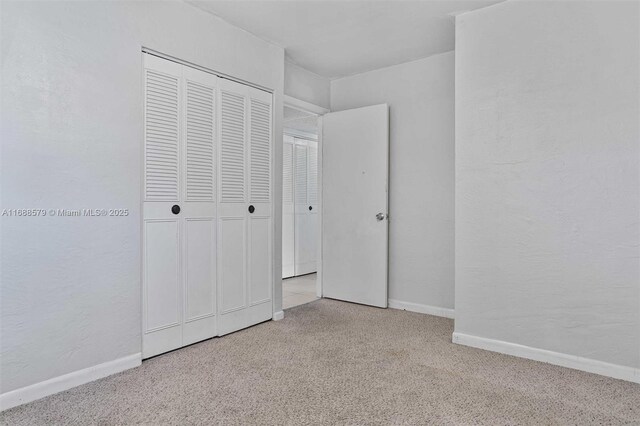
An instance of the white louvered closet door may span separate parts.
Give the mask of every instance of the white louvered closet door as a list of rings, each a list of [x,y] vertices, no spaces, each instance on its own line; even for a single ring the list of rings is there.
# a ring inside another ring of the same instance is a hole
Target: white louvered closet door
[[[271,166],[271,111],[272,107],[271,94],[225,79],[219,79],[219,132],[220,144],[219,167],[218,278],[218,309],[219,315],[218,334],[223,335],[271,318],[272,314],[272,265]]]
[[[215,214],[215,114],[216,76],[188,68],[176,63],[145,54],[144,160],[143,269],[143,357],[147,358],[216,335],[215,248]]]
[[[308,152],[307,160],[308,164],[307,193],[307,202],[308,200],[307,214],[308,238],[306,242],[305,252],[307,253],[308,259],[306,264],[309,272],[317,272],[317,267],[319,226],[318,203],[318,143],[314,141],[308,141]]]
[[[283,141],[283,193],[282,226],[282,277],[286,278],[294,276],[295,272],[295,256],[295,215],[294,192],[294,138],[284,134]]]
[[[317,216],[318,209],[317,202],[317,142],[295,138],[295,242],[295,275],[302,275],[316,272],[317,240],[318,231]]]

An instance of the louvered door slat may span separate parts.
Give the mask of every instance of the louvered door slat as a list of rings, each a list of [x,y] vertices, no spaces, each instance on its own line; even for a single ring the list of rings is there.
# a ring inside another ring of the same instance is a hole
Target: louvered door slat
[[[145,198],[150,201],[171,201],[178,200],[179,149],[178,145],[179,137],[179,78],[150,70],[146,70],[145,94]]]
[[[295,145],[295,204],[307,204],[307,146]]]
[[[214,118],[214,89],[198,83],[187,81],[186,90],[186,192],[187,200],[202,201],[213,201],[214,193]]]
[[[271,115],[271,109],[269,104],[251,98],[250,124],[251,123],[250,141],[251,145],[250,161],[251,167],[250,173],[251,195],[251,202],[270,202],[270,180],[271,162],[270,151],[271,129],[270,125]]]
[[[311,205],[316,205],[318,201],[317,182],[318,171],[317,156],[317,148],[314,143],[314,145],[308,147],[308,203]]]
[[[221,150],[220,155],[221,165],[221,202],[244,202],[244,192],[245,154],[245,98],[240,95],[224,91],[221,95]]]
[[[285,143],[283,147],[283,203],[293,203],[293,187],[294,189],[293,180],[293,144]]]

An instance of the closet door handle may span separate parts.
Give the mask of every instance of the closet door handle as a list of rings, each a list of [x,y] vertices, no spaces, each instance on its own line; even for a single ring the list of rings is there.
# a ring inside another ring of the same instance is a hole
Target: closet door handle
[[[255,209],[256,208],[252,205],[250,205],[248,209],[249,213],[254,213]]]
[[[176,215],[180,213],[181,209],[179,205],[175,204],[177,205],[173,205],[171,208],[172,213]]]
[[[310,212],[312,210],[312,206],[309,206],[308,209]]]

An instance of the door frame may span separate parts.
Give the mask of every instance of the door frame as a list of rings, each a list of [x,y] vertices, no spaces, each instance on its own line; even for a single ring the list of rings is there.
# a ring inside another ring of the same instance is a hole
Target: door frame
[[[316,296],[322,298],[322,214],[323,210],[322,197],[322,134],[322,116],[330,112],[330,110],[326,108],[286,95],[284,95],[283,101],[283,105],[297,110],[317,116],[318,120],[317,150],[318,154],[318,175],[317,180],[318,202],[318,223],[317,254],[317,268],[316,291]],[[297,137],[303,139],[309,139],[302,134],[291,134],[291,136]],[[283,127],[283,136],[284,134],[284,125]],[[282,173],[281,169],[278,173]]]

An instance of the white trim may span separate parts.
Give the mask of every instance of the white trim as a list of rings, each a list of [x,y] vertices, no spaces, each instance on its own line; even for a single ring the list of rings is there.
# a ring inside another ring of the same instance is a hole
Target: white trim
[[[141,365],[142,357],[142,353],[138,353],[127,356],[80,370],[50,379],[21,388],[1,394],[0,397],[0,411],[14,407],[57,393],[73,388],[80,385],[106,377]]]
[[[317,180],[318,222],[317,253],[316,257],[317,261],[316,266],[317,273],[316,278],[316,295],[319,299],[323,297],[322,249],[323,221],[323,139],[323,117],[319,115],[317,123],[318,128],[317,149],[317,159],[318,163],[317,172],[318,173]]]
[[[240,79],[218,71],[195,64],[152,49],[143,46],[141,50],[145,54],[151,55],[195,69],[214,75],[218,77],[236,82],[268,93],[273,95],[274,90],[263,86]]]
[[[284,319],[284,312],[285,311],[281,310],[276,312],[273,314],[273,320],[275,321],[279,321],[283,319]]]
[[[284,105],[292,108],[311,113],[318,115],[323,115],[329,112],[329,109],[324,108],[302,100],[292,97],[288,95],[284,95]]]
[[[284,135],[290,136],[293,137],[300,139],[311,140],[315,142],[319,141],[318,140],[318,135],[290,128],[283,127],[283,131]]]
[[[391,308],[398,309],[425,314],[442,317],[453,319],[454,317],[454,309],[440,307],[434,306],[401,301],[393,299],[388,299],[388,307]]]
[[[601,375],[617,379],[640,383],[640,368],[636,368],[614,364],[596,360],[527,346],[508,342],[454,332],[452,336],[452,342],[458,344],[505,354],[564,367]]]

